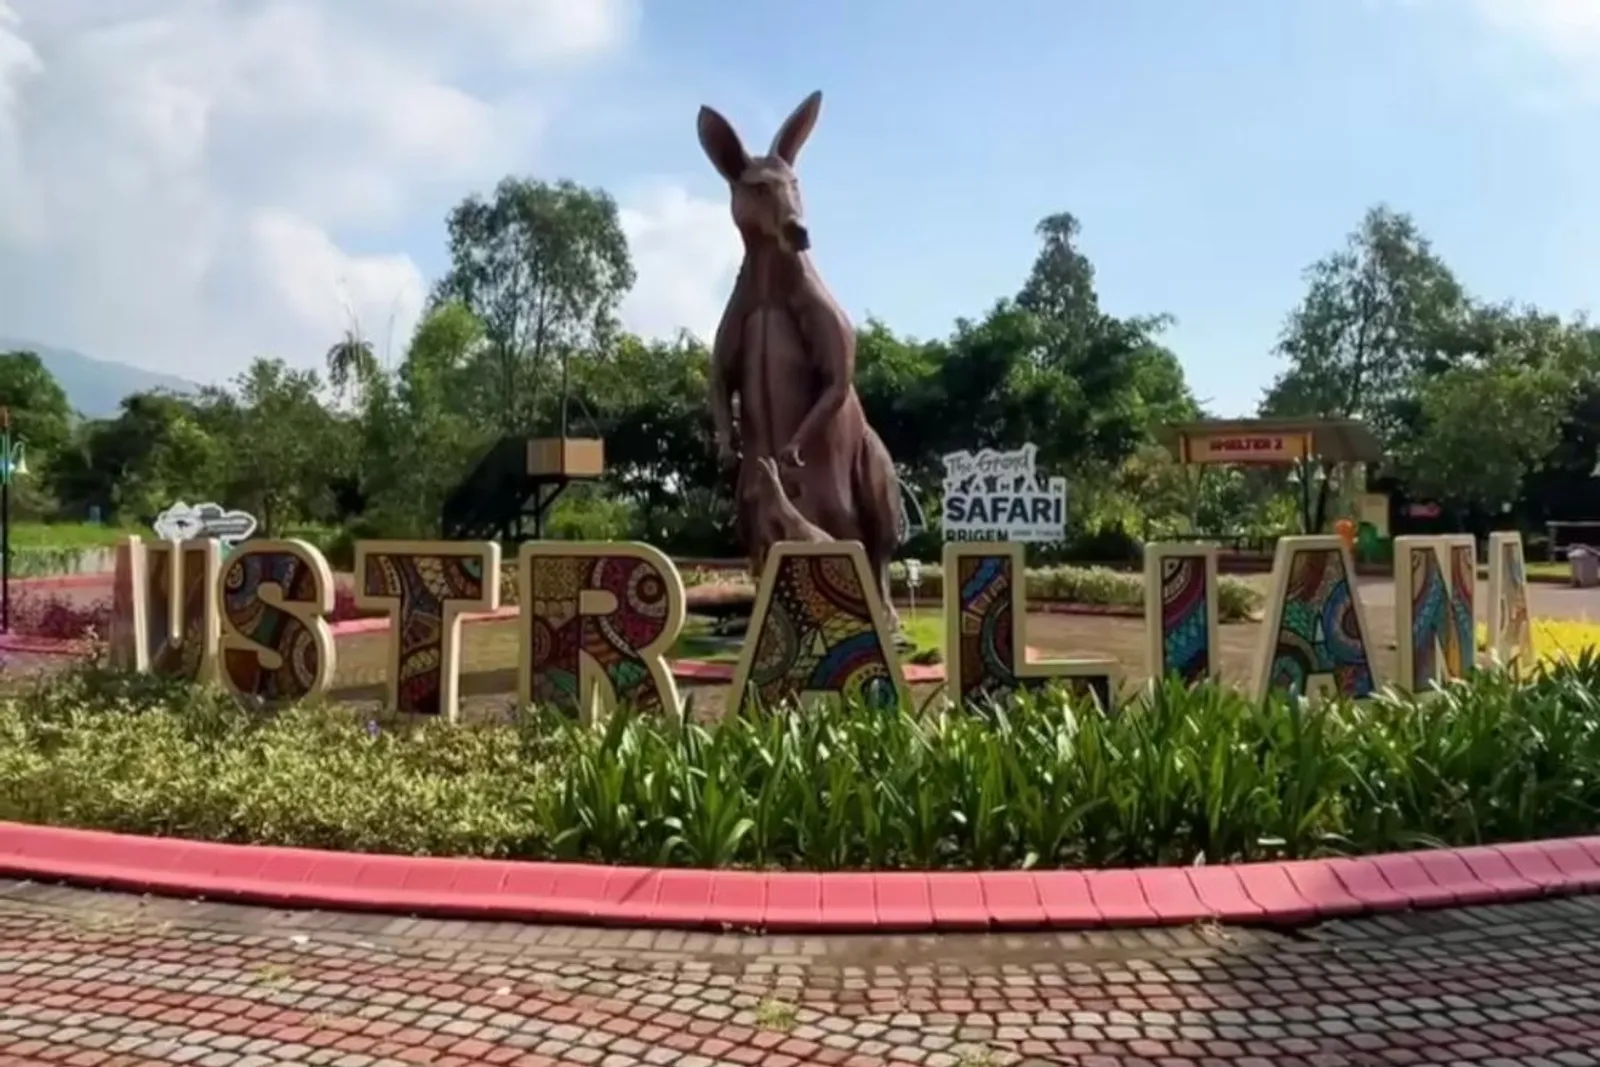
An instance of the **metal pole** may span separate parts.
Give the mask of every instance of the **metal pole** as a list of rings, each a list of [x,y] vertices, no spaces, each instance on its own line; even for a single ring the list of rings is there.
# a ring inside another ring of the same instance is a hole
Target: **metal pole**
[[[0,482],[0,631],[10,634],[10,580],[11,568],[9,534],[10,520],[9,508],[10,465],[10,441],[8,432],[5,436],[7,472],[4,480]]]
[[[9,407],[0,407],[0,465],[0,514],[0,632],[10,634],[10,540],[9,488],[13,475],[13,447]]]

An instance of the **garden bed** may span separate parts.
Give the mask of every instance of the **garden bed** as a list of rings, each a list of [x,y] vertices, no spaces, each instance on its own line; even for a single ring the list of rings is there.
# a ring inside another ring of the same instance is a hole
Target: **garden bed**
[[[1017,702],[1000,715],[812,710],[682,728],[623,713],[596,731],[547,715],[516,716],[460,726],[384,722],[337,707],[294,709],[272,717],[246,715],[218,696],[145,678],[76,671],[24,696],[0,701],[0,820],[238,843],[415,855],[461,856],[743,870],[1040,870],[1285,860],[1588,834],[1600,828],[1600,660],[1551,665],[1527,683],[1489,672],[1428,700],[1388,696],[1359,705],[1335,703],[1310,711],[1213,687],[1165,688],[1106,717],[1054,694]]]

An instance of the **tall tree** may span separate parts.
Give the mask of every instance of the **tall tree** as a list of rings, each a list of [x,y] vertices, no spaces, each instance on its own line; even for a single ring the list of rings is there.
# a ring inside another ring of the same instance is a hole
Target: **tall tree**
[[[266,537],[279,534],[285,523],[329,510],[333,479],[339,475],[343,450],[335,421],[318,399],[321,384],[316,372],[291,369],[280,360],[256,359],[236,381],[231,395],[211,393],[209,418],[237,448],[233,454],[229,501],[254,512]]]
[[[1264,414],[1289,417],[1356,418],[1370,425],[1387,447],[1397,446],[1408,429],[1405,411],[1420,373],[1442,369],[1441,360],[1449,360],[1449,338],[1459,338],[1469,309],[1462,288],[1409,216],[1379,205],[1369,210],[1344,247],[1313,264],[1307,272],[1307,291],[1299,306],[1292,312],[1280,338],[1277,352],[1290,364],[1269,389],[1262,406]]]
[[[1270,388],[1261,406],[1267,416],[1362,420],[1391,453],[1402,448],[1415,432],[1418,377],[1450,365],[1452,340],[1459,339],[1469,308],[1461,286],[1409,217],[1381,205],[1369,210],[1344,247],[1312,265],[1307,272],[1307,293],[1291,314],[1279,341],[1278,353],[1290,364]],[[1323,528],[1335,486],[1333,465],[1324,463],[1307,521],[1313,531]]]
[[[451,267],[436,289],[437,299],[461,301],[483,324],[485,337],[482,412],[502,434],[532,431],[540,415],[544,373],[551,360],[558,364],[562,378],[558,420],[566,426],[565,392],[572,358],[605,349],[615,332],[615,312],[635,278],[615,202],[603,190],[583,188],[567,180],[556,184],[506,177],[488,200],[469,196],[448,217]]]
[[[0,405],[10,409],[14,434],[26,441],[33,463],[41,462],[64,446],[70,439],[73,413],[64,391],[36,353],[29,351],[0,352]]]
[[[341,339],[329,347],[325,354],[325,361],[330,385],[338,396],[344,397],[353,385],[358,390],[363,389],[376,375],[378,366],[371,343],[352,327],[346,329]]]

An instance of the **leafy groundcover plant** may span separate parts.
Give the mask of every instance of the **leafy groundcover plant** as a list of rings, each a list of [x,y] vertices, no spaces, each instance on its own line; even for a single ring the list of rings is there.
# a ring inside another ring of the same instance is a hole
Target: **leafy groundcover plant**
[[[0,819],[205,839],[414,854],[456,854],[713,867],[836,869],[985,869],[1207,863],[1526,839],[1596,832],[1600,820],[1600,657],[1549,663],[1524,682],[1490,670],[1421,701],[1393,694],[1359,704],[1255,702],[1221,686],[1157,686],[1107,716],[1053,691],[980,713],[811,709],[680,728],[628,713],[589,729],[537,712],[475,725],[376,723],[347,708],[307,706],[275,715],[247,715],[220,694],[87,669],[0,704]]]

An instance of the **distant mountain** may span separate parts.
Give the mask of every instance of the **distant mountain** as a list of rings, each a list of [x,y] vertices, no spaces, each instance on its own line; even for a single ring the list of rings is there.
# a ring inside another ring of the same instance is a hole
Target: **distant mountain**
[[[75,351],[0,336],[0,352],[23,350],[37,353],[45,367],[53,374],[63,389],[72,407],[87,418],[102,418],[116,415],[124,397],[133,393],[162,389],[182,393],[191,393],[200,389],[197,384],[174,376],[143,370],[126,364],[97,359]]]

